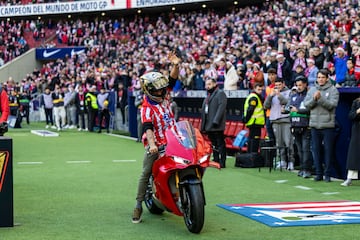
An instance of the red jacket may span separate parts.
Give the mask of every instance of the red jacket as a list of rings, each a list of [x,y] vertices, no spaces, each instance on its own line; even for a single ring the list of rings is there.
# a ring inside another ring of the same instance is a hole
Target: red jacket
[[[1,90],[0,97],[0,113],[1,111],[0,123],[2,122],[6,122],[8,118],[10,110],[9,109],[9,105],[8,96],[6,92],[7,91]]]

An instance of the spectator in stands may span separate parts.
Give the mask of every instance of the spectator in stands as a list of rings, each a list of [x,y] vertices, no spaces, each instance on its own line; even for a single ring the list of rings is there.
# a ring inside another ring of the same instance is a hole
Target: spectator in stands
[[[193,71],[188,63],[185,63],[183,67],[183,68],[180,69],[180,72],[179,77],[181,81],[183,84],[183,89],[186,90],[192,90],[193,82],[192,83],[194,75]]]
[[[214,63],[217,74],[217,84],[220,89],[224,89],[224,85],[226,70],[226,65],[225,56],[223,55],[219,55],[215,61]]]
[[[235,67],[231,62],[227,61],[225,62],[224,60],[225,67],[224,84],[224,90],[236,90],[238,89],[238,85],[239,77],[236,71]]]
[[[285,58],[283,53],[278,53],[276,57],[277,61],[277,76],[279,79],[283,79],[285,84],[288,88],[292,88],[291,83],[292,70],[291,65],[287,59]]]
[[[246,67],[244,68],[246,68],[244,84],[244,88],[247,89],[251,89],[251,82],[253,82],[253,80],[252,80],[254,76],[253,69],[253,61],[250,59],[245,62]]]
[[[305,71],[303,70],[305,70],[301,64],[298,64],[295,69],[295,72],[293,72],[291,84],[294,86],[296,86],[296,82],[295,79],[300,76],[305,76]]]
[[[216,79],[210,79],[212,78],[206,80],[205,85],[207,92],[207,96],[204,100],[202,105],[201,118],[201,131],[207,134],[212,143],[213,149],[213,155],[214,161],[220,163],[221,168],[226,168],[226,151],[224,135],[225,126],[226,118],[226,113],[227,99],[226,95],[222,90],[218,88]]]
[[[305,50],[304,48],[301,48],[297,49],[296,53],[296,57],[294,61],[292,69],[293,73],[296,72],[296,69],[299,65],[303,68],[301,69],[306,69],[307,67],[307,62],[305,56],[306,52],[305,54]]]
[[[265,124],[265,114],[263,105],[264,99],[262,95],[263,89],[264,91],[264,87],[260,82],[256,82],[253,89],[252,93],[246,98],[244,105],[244,122],[249,129],[248,152],[258,152],[260,143],[261,134],[261,130]]]
[[[315,66],[319,69],[323,69],[324,68],[325,58],[324,54],[321,51],[320,47],[316,45],[311,49],[311,51],[309,53],[311,58],[313,58],[315,62]]]
[[[300,171],[298,172],[298,176],[305,178],[311,177],[312,163],[310,154],[310,137],[311,135],[309,125],[309,117],[310,113],[308,109],[305,107],[303,102],[306,96],[308,88],[308,84],[306,77],[302,76],[298,76],[295,80],[295,84],[296,92],[290,96],[290,98],[285,108],[286,112],[290,112],[291,132],[294,136],[294,140],[296,145],[300,163]]]
[[[360,163],[359,159],[360,151],[359,145],[360,137],[360,98],[358,98],[353,101],[349,114],[349,118],[352,122],[351,138],[350,141],[348,151],[346,164],[347,172],[347,176],[346,180],[340,185],[344,186],[349,186],[352,184],[352,180],[358,179],[358,174],[360,170]]]
[[[244,64],[238,63],[236,67],[237,67],[236,70],[239,80],[238,81],[238,89],[244,90],[245,88],[246,83],[245,80],[245,66],[243,65]]]
[[[287,169],[290,171],[294,170],[294,162],[293,139],[290,130],[290,118],[289,113],[285,113],[285,107],[289,100],[290,94],[290,90],[285,84],[284,80],[278,77],[275,81],[273,91],[270,95],[268,95],[264,103],[265,109],[270,109],[270,114],[269,118],[272,124],[273,129],[275,137],[276,146],[280,148],[280,165],[277,167]]]
[[[354,73],[356,81],[356,85],[359,86],[360,86],[360,46],[357,44],[352,47],[352,58],[354,61]]]
[[[336,53],[334,57],[333,56],[333,61],[335,69],[336,79],[336,85],[337,87],[341,87],[342,84],[345,80],[345,78],[347,70],[347,66],[346,64],[348,57],[345,52],[345,51],[342,47],[338,47],[337,49],[336,47]]]
[[[317,72],[320,70],[316,67],[315,62],[315,60],[311,58],[308,58],[307,61],[308,66],[305,70],[305,76],[307,77],[308,81],[308,85],[310,86],[314,86],[315,83],[317,78]]]
[[[250,86],[251,85],[250,89],[253,89],[253,86],[257,83],[258,83],[263,86],[265,85],[264,74],[260,67],[258,63],[254,63],[252,67],[253,67],[253,69],[252,76],[250,82],[251,82]]]
[[[204,90],[204,70],[203,70],[200,62],[196,62],[195,68],[193,70],[194,73],[192,82],[193,84],[193,90]]]
[[[216,69],[212,66],[212,64],[210,60],[206,60],[205,63],[204,74],[203,78],[205,81],[210,78],[211,79],[217,79],[217,73]]]
[[[347,61],[347,71],[345,76],[345,80],[343,84],[341,85],[344,87],[356,87],[357,85],[357,83],[355,75],[355,70],[353,60],[354,59],[350,58]]]
[[[306,96],[304,102],[304,106],[310,110],[310,121],[309,126],[311,127],[312,151],[314,161],[316,178],[315,176],[314,181],[322,181],[325,174],[325,181],[330,183],[330,173],[332,160],[334,156],[335,132],[335,112],[339,99],[339,92],[330,82],[328,69],[321,69],[318,73],[317,81],[315,82],[315,86],[311,87]],[[325,168],[323,170],[321,149],[324,148],[323,154],[324,158]]]

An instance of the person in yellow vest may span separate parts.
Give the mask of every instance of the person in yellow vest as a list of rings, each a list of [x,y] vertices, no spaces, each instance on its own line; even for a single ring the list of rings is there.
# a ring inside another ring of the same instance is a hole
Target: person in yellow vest
[[[95,85],[94,85],[90,87],[89,92],[85,94],[86,107],[88,111],[88,128],[89,132],[94,132],[94,128],[96,125],[96,118],[98,114],[98,110],[99,108],[97,102],[97,89]]]
[[[255,83],[253,90],[248,96],[245,101],[244,108],[244,122],[249,129],[249,141],[248,152],[258,152],[260,143],[261,130],[264,126],[265,122],[265,112],[263,106],[264,97],[263,99],[262,94],[264,87],[261,83]]]

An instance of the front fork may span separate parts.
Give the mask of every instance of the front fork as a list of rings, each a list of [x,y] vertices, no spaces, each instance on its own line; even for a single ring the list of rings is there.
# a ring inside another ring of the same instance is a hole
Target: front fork
[[[177,187],[179,194],[180,192],[180,197],[182,208],[185,206],[185,208],[188,204],[188,200],[186,192],[189,185],[200,184],[202,193],[202,196],[205,196],[204,194],[204,190],[202,182],[202,176],[200,173],[198,168],[195,168],[195,170],[196,178],[195,176],[191,176],[187,177],[182,181],[180,183],[180,180],[178,172],[176,172],[175,177],[176,189]],[[204,198],[204,204],[206,205],[205,197]]]

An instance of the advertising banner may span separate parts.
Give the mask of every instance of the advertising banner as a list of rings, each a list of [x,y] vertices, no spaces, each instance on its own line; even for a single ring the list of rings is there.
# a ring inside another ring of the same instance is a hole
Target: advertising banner
[[[35,15],[60,14],[69,14],[83,12],[106,11],[118,9],[126,9],[128,5],[126,0],[92,0],[88,1],[74,1],[64,2],[48,3],[36,4],[16,5],[0,6],[0,17],[26,16]]]
[[[84,47],[68,47],[66,48],[37,48],[36,51],[36,60],[49,60],[64,59],[66,56],[71,57],[75,54],[81,54],[86,52],[86,48]]]
[[[13,227],[14,223],[13,204],[13,181],[12,158],[12,139],[5,137],[0,137],[0,227]]]

